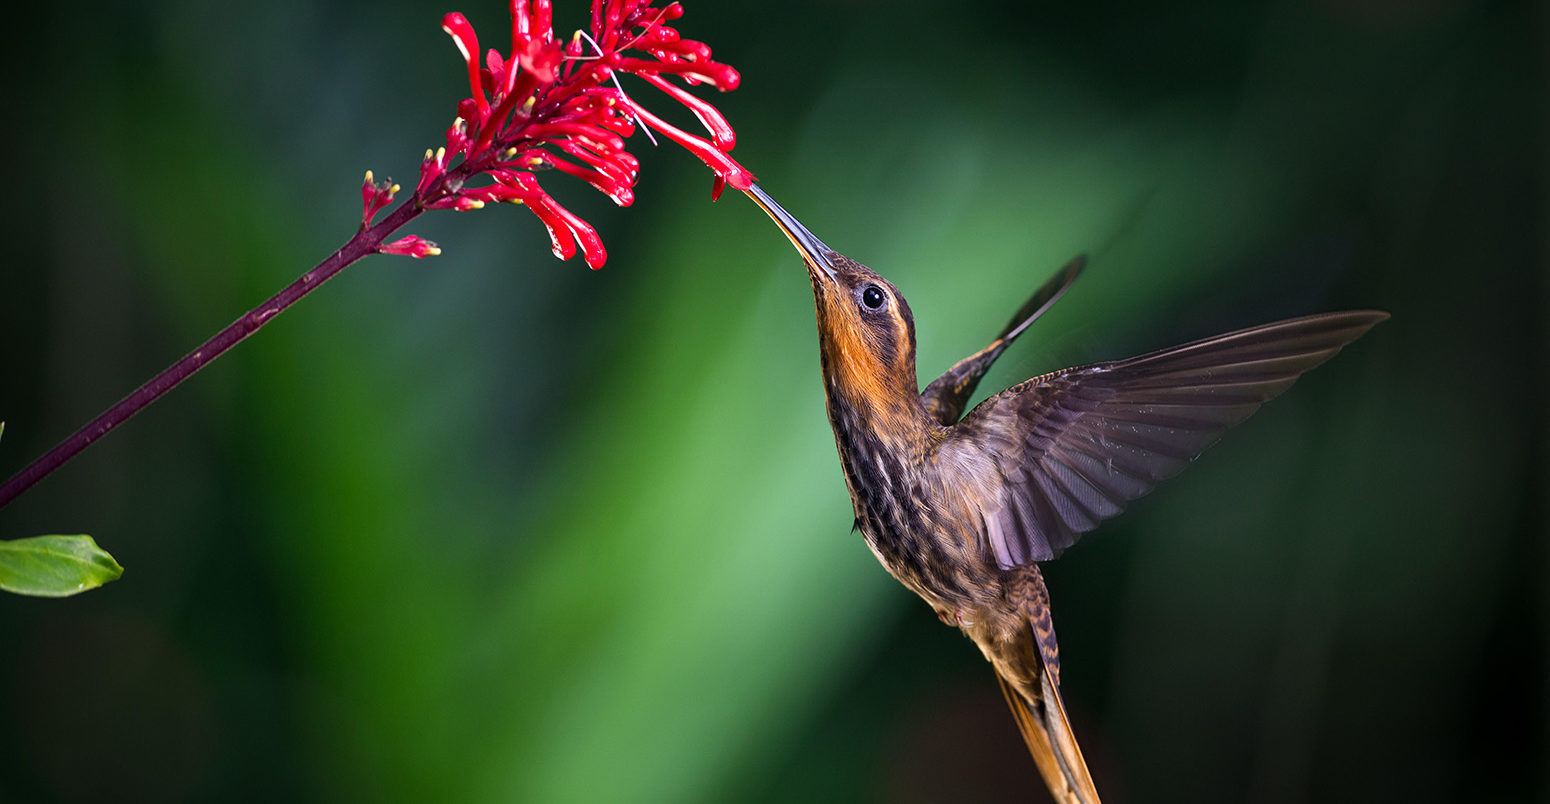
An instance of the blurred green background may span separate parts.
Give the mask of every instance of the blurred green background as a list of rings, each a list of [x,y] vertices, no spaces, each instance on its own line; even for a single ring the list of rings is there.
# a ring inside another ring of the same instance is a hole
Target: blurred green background
[[[539,223],[518,207],[426,216],[408,230],[441,242],[443,257],[363,262],[0,514],[0,537],[90,532],[128,568],[121,582],[65,602],[0,597],[0,801],[930,802],[1046,800],[979,651],[884,574],[856,534],[822,403],[809,289],[795,254],[750,202],[734,195],[708,204],[709,173],[684,151],[642,144],[638,203],[625,211],[558,174],[547,186],[599,228],[611,252],[604,271],[552,259]],[[1193,468],[1046,568],[1062,643],[1067,702],[1106,802],[1550,801],[1550,552],[1546,544],[1547,61],[1550,15],[1543,4],[1384,1],[1166,4],[852,2],[691,2],[679,29],[743,71],[743,88],[714,99],[740,130],[739,157],[827,242],[894,279],[916,311],[923,380],[984,343],[1029,292],[1074,253],[1093,256],[1086,277],[995,369],[985,392],[1063,365],[1124,356],[1284,316],[1374,306],[1395,316],[1233,433]],[[357,223],[361,172],[410,180],[467,87],[439,15],[464,10],[488,42],[503,42],[504,3],[68,1],[20,10],[5,52],[9,125],[6,266],[0,291],[0,471],[8,474],[341,244]],[[561,31],[583,24],[583,0],[560,0]]]

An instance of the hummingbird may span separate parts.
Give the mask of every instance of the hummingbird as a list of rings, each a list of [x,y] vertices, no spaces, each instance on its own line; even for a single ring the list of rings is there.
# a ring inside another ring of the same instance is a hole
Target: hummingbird
[[[1332,312],[1270,323],[1135,357],[1059,370],[1024,381],[986,399],[964,416],[967,401],[997,357],[1072,286],[1086,263],[1074,258],[1033,294],[995,339],[920,390],[916,375],[916,341],[911,308],[895,286],[881,275],[831,249],[755,184],[746,192],[782,230],[805,262],[814,298],[826,406],[859,531],[885,569],[975,643],[989,663],[1042,778],[1059,804],[1098,804],[1099,799],[1060,695],[1060,661],[1046,585],[1040,567],[1165,479],[1179,473],[1224,433],[1389,315],[1379,311]]]

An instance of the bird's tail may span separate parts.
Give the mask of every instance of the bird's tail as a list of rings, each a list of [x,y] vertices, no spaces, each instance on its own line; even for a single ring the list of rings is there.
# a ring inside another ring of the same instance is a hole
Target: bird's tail
[[[1058,804],[1101,804],[1082,754],[1070,726],[1054,674],[1047,664],[1040,662],[1038,675],[1040,695],[1038,702],[1031,702],[1010,682],[998,672],[998,681],[1026,743],[1039,770]]]

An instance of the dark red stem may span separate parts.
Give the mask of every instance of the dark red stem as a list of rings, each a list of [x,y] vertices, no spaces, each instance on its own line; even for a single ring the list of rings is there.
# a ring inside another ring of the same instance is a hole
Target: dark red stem
[[[0,486],[0,507],[4,507],[22,493],[138,412],[256,331],[282,312],[354,262],[373,253],[389,235],[425,210],[412,197],[374,226],[360,231],[340,249],[269,299],[242,316],[201,345],[78,430],[47,453],[31,463]]]

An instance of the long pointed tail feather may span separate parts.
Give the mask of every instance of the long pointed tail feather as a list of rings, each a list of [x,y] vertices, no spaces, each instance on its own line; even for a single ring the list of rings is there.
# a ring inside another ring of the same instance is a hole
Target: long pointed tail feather
[[[1050,791],[1059,804],[1101,804],[1083,756],[1070,726],[1056,682],[1048,668],[1041,666],[1040,673],[1041,703],[1035,705],[1025,700],[1015,687],[998,673],[998,682],[1033,758]]]

